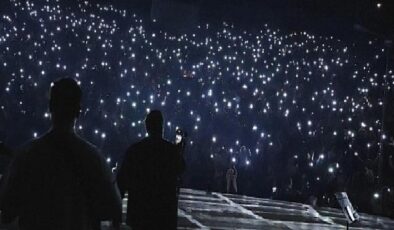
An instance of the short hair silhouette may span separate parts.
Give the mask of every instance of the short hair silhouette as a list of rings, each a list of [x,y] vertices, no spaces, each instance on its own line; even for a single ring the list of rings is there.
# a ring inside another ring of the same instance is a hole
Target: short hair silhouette
[[[71,122],[79,116],[81,106],[82,90],[74,79],[70,78],[63,78],[54,82],[50,90],[50,111],[52,115],[54,122],[60,122],[62,123],[67,122]]]
[[[147,116],[145,120],[145,123],[146,129],[149,135],[162,135],[163,129],[163,116],[160,110],[152,110]]]

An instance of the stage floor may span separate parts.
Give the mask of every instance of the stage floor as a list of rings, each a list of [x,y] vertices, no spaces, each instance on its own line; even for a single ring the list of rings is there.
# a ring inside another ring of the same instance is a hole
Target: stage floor
[[[206,192],[188,189],[182,189],[180,194],[178,229],[284,229],[314,229],[319,230],[346,229],[346,220],[341,210],[329,208],[314,208],[310,205],[243,196],[228,194],[215,193],[207,194]],[[360,213],[360,222],[353,224],[349,229],[394,229],[394,220],[387,218]]]
[[[178,229],[235,229],[239,230],[246,229],[293,230],[299,229],[302,230],[321,230],[346,229],[346,220],[341,210],[329,208],[314,208],[309,205],[304,204],[243,196],[230,194],[214,193],[207,193],[203,191],[188,189],[181,189],[178,213]],[[372,230],[381,229],[394,229],[394,220],[388,218],[359,213],[361,221],[351,226],[350,229],[368,229]],[[0,230],[17,230],[16,225],[6,226],[0,225]],[[127,206],[127,198],[123,200],[123,214],[125,218]],[[102,230],[110,230],[109,223],[107,222],[102,224]],[[131,230],[126,226],[122,226],[120,230]]]

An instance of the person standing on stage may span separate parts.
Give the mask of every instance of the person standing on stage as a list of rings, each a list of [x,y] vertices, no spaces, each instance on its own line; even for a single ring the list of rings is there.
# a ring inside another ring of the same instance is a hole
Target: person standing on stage
[[[52,127],[48,132],[41,137],[32,141],[15,156],[9,172],[6,176],[1,194],[1,221],[6,224],[18,220],[19,228],[23,230],[100,230],[100,222],[106,220],[113,220],[116,224],[121,213],[121,199],[114,180],[104,158],[95,147],[84,140],[75,133],[75,123],[80,113],[82,92],[76,81],[70,78],[64,78],[55,82],[50,90],[49,108],[51,113]]]
[[[122,163],[117,175],[117,181],[122,197],[124,197],[127,191],[128,195],[127,218],[126,223],[134,230],[146,229],[153,230],[159,229],[174,230],[177,228],[177,181],[185,166],[184,160],[179,147],[163,139],[163,117],[161,111],[155,110],[149,113],[145,120],[146,129],[148,137],[130,146],[125,155]]]
[[[0,186],[1,184],[1,180],[4,175],[5,175],[8,168],[8,166],[12,158],[12,151],[8,148],[7,147],[4,143],[0,141]],[[1,185],[0,187],[1,189]]]
[[[230,168],[227,170],[226,177],[227,186],[226,187],[227,190],[225,191],[228,193],[236,193],[238,192],[237,183],[237,175],[238,175],[237,171],[235,167],[235,164],[232,164]]]

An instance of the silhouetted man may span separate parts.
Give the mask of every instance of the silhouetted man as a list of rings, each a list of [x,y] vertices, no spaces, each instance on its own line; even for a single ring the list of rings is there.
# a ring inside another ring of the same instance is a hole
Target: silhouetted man
[[[12,158],[12,152],[4,143],[0,141],[0,193],[3,186],[3,178],[6,173],[7,173],[9,166],[9,164]]]
[[[53,84],[50,93],[50,101],[49,105],[52,119],[52,129],[45,135],[29,143],[17,156],[11,167],[2,198],[2,219],[4,223],[11,222],[17,218],[21,230],[29,229],[36,230],[81,230],[100,229],[100,220],[110,220],[120,215],[121,207],[121,201],[109,169],[104,160],[96,148],[79,137],[74,130],[74,124],[80,112],[81,90],[74,80],[66,78],[59,80]]]
[[[11,151],[4,143],[0,141],[0,179],[1,181],[2,177],[5,173],[8,167],[8,164],[12,156],[12,152]]]
[[[134,229],[154,230],[157,229],[176,229],[177,225],[177,197],[176,193],[177,179],[180,174],[184,169],[184,161],[178,147],[162,138],[163,130],[163,118],[160,111],[153,111],[147,115],[145,122],[146,128],[149,136],[138,143],[132,145],[127,151],[118,173],[118,183],[122,196],[128,191],[127,224]]]

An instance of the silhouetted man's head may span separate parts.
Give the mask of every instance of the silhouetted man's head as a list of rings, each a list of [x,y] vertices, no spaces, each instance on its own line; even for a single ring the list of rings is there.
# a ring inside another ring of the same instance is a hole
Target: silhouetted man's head
[[[152,110],[147,116],[145,120],[146,129],[149,135],[152,136],[162,136],[163,130],[163,118],[162,113],[158,110]]]
[[[70,78],[63,78],[54,82],[54,83],[50,90],[50,111],[52,115],[52,120],[55,125],[66,125],[74,122],[79,115],[81,107],[81,102],[82,92],[76,81]]]

